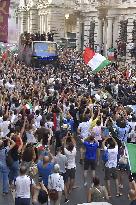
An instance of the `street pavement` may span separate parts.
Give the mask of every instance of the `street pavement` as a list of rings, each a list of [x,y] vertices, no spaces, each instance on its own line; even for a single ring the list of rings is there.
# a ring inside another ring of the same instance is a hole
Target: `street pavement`
[[[70,197],[68,198],[70,199],[69,203],[66,204],[68,205],[75,205],[87,202],[87,193],[88,189],[84,187],[83,174],[83,165],[78,164],[79,160],[79,153],[78,151],[77,157],[77,165],[76,180],[76,184],[78,188],[74,189],[71,193]],[[115,185],[114,181],[111,182],[112,192],[112,197],[110,201],[108,202],[111,203],[113,205],[129,205],[130,202],[129,201],[127,196],[129,187],[128,186],[128,178],[126,174],[124,176],[124,188],[122,192],[123,192],[123,196],[117,197],[115,195]],[[12,194],[5,196],[3,197],[0,193],[0,205],[14,205]],[[103,186],[104,184],[104,173],[103,168],[101,163],[99,167],[97,167],[96,174],[97,175],[100,177],[101,183]],[[88,176],[88,187],[91,182],[91,177],[90,172],[92,171],[89,171]],[[62,198],[62,202],[61,205],[65,204],[64,203],[64,201]],[[0,192],[1,190],[1,185],[0,187]]]

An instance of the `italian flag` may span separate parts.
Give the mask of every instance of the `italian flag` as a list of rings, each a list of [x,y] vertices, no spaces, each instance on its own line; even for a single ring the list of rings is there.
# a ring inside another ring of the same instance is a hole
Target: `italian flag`
[[[111,62],[105,58],[105,57],[98,53],[95,53],[92,49],[88,48],[86,48],[83,54],[83,58],[85,63],[89,66],[91,67],[93,73],[96,73],[103,69],[105,67],[106,67],[111,64]]]
[[[136,173],[136,144],[130,143],[126,143],[125,145],[127,153],[129,165],[131,172],[132,173]]]
[[[32,108],[32,104],[31,103],[27,103],[26,105],[25,103],[24,109],[27,110],[31,110]]]
[[[114,59],[114,49],[112,48],[110,49],[109,49],[107,53],[108,59],[108,60],[113,61]]]

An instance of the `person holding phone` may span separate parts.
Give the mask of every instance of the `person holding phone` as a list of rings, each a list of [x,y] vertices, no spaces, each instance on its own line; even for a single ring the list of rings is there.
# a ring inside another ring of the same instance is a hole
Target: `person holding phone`
[[[118,145],[115,139],[111,136],[110,136],[103,141],[103,145],[104,151],[107,151],[108,153],[108,159],[106,163],[105,164],[105,179],[107,184],[107,188],[109,197],[111,197],[110,181],[111,177],[112,176],[115,181],[116,187],[116,195],[117,197],[123,195],[120,193],[119,186],[117,167],[117,163],[118,151]]]

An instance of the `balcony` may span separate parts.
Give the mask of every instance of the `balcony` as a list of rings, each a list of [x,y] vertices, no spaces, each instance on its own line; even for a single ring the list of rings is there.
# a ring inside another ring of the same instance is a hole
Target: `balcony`
[[[70,8],[74,8],[75,7],[77,3],[76,4],[76,0],[72,1],[74,0],[65,0],[64,3],[65,1],[64,5],[65,3],[65,7]]]
[[[116,4],[116,6],[120,4],[120,0],[98,0],[98,5],[97,3],[98,7],[106,8],[110,7],[114,7]]]

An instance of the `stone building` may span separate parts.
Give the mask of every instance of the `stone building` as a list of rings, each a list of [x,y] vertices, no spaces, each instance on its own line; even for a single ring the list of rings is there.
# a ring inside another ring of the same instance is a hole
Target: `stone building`
[[[19,0],[10,0],[9,16],[8,23],[8,43],[17,43],[18,37],[18,24],[16,10],[17,9]]]
[[[56,42],[60,42],[63,40],[75,38],[76,47],[78,50],[89,44],[90,46],[94,47],[97,45],[103,45],[104,49],[106,50],[111,47],[117,47],[117,40],[119,40],[126,43],[130,46],[136,39],[136,24],[134,20],[136,20],[136,0],[20,0],[18,16],[19,17],[20,33],[26,31],[30,33],[36,32],[45,33],[43,32],[53,31],[55,35],[54,36]]]

